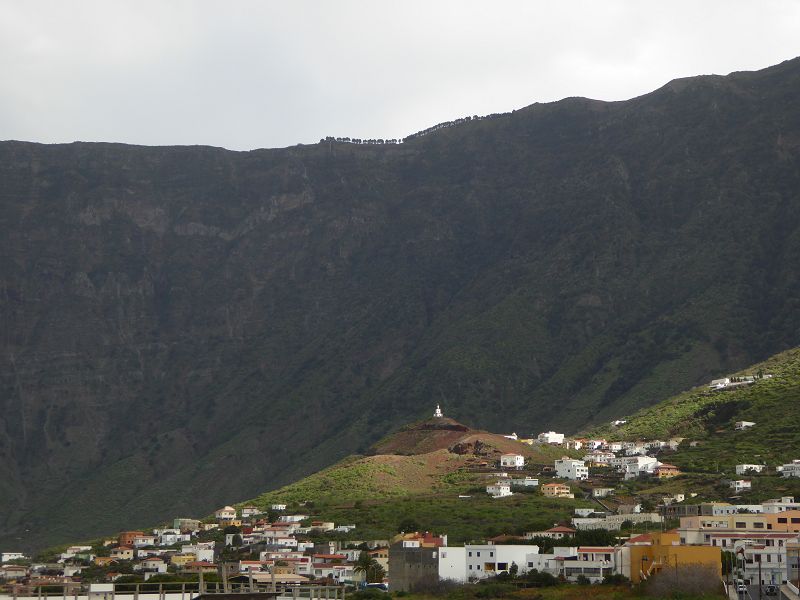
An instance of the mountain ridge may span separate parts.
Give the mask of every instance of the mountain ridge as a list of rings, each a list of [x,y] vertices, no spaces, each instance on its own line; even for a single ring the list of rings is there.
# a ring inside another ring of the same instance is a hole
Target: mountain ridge
[[[487,430],[538,429],[544,422],[571,431],[656,402],[713,374],[731,371],[798,343],[800,154],[799,63],[796,59],[763,72],[693,84],[616,103],[560,102],[438,130],[400,145],[321,144],[241,153],[205,147],[138,147],[85,143],[61,146],[0,142],[0,314],[3,324],[0,377],[0,541],[26,546],[115,529],[124,519],[143,522],[171,515],[178,505],[191,512],[208,511],[231,497],[247,497],[310,473],[352,453],[363,453],[392,428],[426,414],[435,398],[448,406],[448,414]]]

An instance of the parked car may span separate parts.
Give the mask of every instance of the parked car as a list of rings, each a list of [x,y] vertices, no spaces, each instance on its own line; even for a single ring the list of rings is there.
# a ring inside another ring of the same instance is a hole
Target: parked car
[[[764,587],[764,591],[765,595],[770,596],[777,596],[779,592],[779,590],[778,586],[773,584],[769,584]]]

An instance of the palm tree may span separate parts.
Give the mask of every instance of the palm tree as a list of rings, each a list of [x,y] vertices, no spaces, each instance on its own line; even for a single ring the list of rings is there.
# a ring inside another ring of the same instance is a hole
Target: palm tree
[[[364,573],[366,582],[369,583],[380,583],[383,579],[385,575],[385,570],[376,559],[372,558],[366,550],[361,552],[354,568],[354,573]]]

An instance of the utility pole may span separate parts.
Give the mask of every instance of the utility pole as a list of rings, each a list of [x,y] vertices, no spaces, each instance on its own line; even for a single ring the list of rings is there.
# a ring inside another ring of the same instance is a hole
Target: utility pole
[[[761,561],[761,557],[759,554],[758,569],[758,592],[759,600],[763,599],[762,598],[762,572]]]
[[[675,561],[675,578],[676,586],[677,588],[678,580],[678,555],[676,554],[674,555]]]

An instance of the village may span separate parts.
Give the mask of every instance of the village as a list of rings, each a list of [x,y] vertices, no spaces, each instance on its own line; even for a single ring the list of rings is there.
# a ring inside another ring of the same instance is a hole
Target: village
[[[192,582],[198,591],[242,589],[257,590],[311,586],[366,588],[410,592],[442,579],[465,584],[502,576],[544,575],[566,583],[599,583],[615,577],[636,584],[666,569],[705,568],[716,577],[743,585],[796,586],[800,557],[800,502],[790,495],[757,503],[739,502],[750,487],[749,474],[759,474],[771,469],[785,478],[800,477],[800,459],[784,465],[738,464],[735,472],[743,478],[727,481],[733,501],[691,502],[693,491],[663,495],[657,504],[622,495],[619,487],[629,480],[664,480],[681,476],[679,468],[658,458],[679,446],[684,439],[617,441],[600,438],[570,437],[551,430],[525,439],[514,433],[503,437],[521,445],[563,449],[566,455],[545,466],[527,464],[523,453],[502,453],[496,460],[477,463],[477,473],[489,479],[484,491],[498,503],[518,494],[537,494],[552,500],[582,498],[591,506],[564,510],[564,518],[549,528],[510,536],[499,530],[494,538],[449,546],[447,532],[402,531],[387,539],[362,539],[357,523],[339,524],[321,519],[309,502],[224,506],[205,519],[178,517],[172,523],[150,530],[124,531],[90,545],[71,545],[44,561],[32,560],[20,552],[0,552],[0,580],[9,596],[31,596],[55,585],[66,597],[89,586],[174,581]],[[756,422],[736,422],[737,430],[754,429]],[[442,409],[437,406],[432,419],[443,419]],[[625,420],[615,420],[612,427],[623,425]]]

